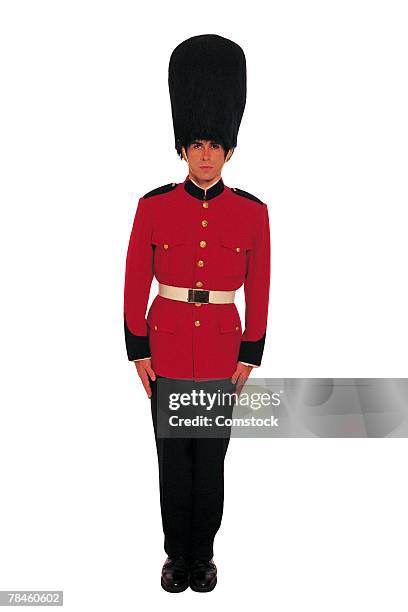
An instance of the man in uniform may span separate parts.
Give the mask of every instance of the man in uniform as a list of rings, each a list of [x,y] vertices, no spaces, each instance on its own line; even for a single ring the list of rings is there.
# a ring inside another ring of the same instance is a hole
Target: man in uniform
[[[159,466],[160,496],[166,558],[162,569],[161,584],[166,591],[179,592],[190,586],[193,590],[204,592],[212,590],[217,583],[217,570],[213,560],[213,541],[221,523],[223,507],[223,467],[229,438],[160,438],[157,434],[157,379],[190,380],[227,380],[241,388],[253,368],[261,364],[266,334],[270,276],[270,242],[268,208],[259,198],[239,188],[231,188],[224,184],[221,174],[223,165],[231,156],[237,143],[237,136],[246,101],[246,66],[244,53],[239,45],[218,35],[208,34],[193,37],[179,44],[172,53],[169,66],[169,83],[176,151],[188,163],[188,173],[183,182],[172,182],[152,190],[139,199],[130,238],[126,262],[124,302],[124,326],[128,359],[134,362],[151,404]],[[235,291],[243,285],[245,298],[245,330],[234,302]],[[158,279],[159,291],[146,314],[153,275]]]

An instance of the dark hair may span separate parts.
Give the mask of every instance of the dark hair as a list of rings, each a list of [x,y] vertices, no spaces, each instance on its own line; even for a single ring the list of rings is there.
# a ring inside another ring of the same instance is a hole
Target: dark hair
[[[224,151],[224,160],[230,147],[227,146],[225,142],[221,139],[215,138],[208,138],[204,137],[198,138],[199,137],[196,138],[192,138],[187,141],[189,142],[183,143],[179,143],[178,147],[177,148],[177,152],[180,158],[183,159],[182,152],[182,147],[183,145],[186,151],[186,153],[188,148],[193,142],[201,140],[210,140],[215,143],[217,143],[221,145]]]

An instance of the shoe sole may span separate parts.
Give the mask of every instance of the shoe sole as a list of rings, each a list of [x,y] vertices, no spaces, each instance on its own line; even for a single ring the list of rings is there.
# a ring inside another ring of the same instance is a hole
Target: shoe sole
[[[208,586],[206,587],[199,587],[195,585],[192,583],[190,583],[190,587],[193,591],[198,592],[208,592],[212,591],[215,587],[217,583],[217,577],[215,577],[214,582]]]
[[[167,586],[161,577],[161,584],[162,588],[168,592],[175,593],[183,592],[184,591],[189,587],[189,583],[188,582],[184,585],[183,585],[176,587],[171,587]]]

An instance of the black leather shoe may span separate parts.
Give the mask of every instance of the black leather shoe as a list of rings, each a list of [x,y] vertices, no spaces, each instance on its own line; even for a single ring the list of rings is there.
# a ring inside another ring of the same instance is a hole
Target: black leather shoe
[[[187,589],[189,585],[189,568],[184,557],[180,556],[172,559],[168,556],[162,568],[161,579],[161,585],[163,589],[169,592],[175,592],[173,593],[181,592]]]
[[[208,592],[214,589],[217,583],[217,569],[215,564],[212,559],[208,561],[194,560],[190,565],[190,586],[192,590],[199,592]]]

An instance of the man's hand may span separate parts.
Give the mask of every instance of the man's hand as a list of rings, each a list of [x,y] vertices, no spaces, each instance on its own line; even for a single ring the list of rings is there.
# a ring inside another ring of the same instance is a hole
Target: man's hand
[[[231,380],[233,383],[237,382],[236,391],[238,397],[241,391],[253,368],[252,366],[248,366],[238,361],[236,369],[233,374]]]
[[[134,362],[139,376],[146,391],[148,398],[150,398],[152,394],[149,377],[149,375],[152,380],[156,380],[156,376],[151,366],[151,359],[146,359]]]

